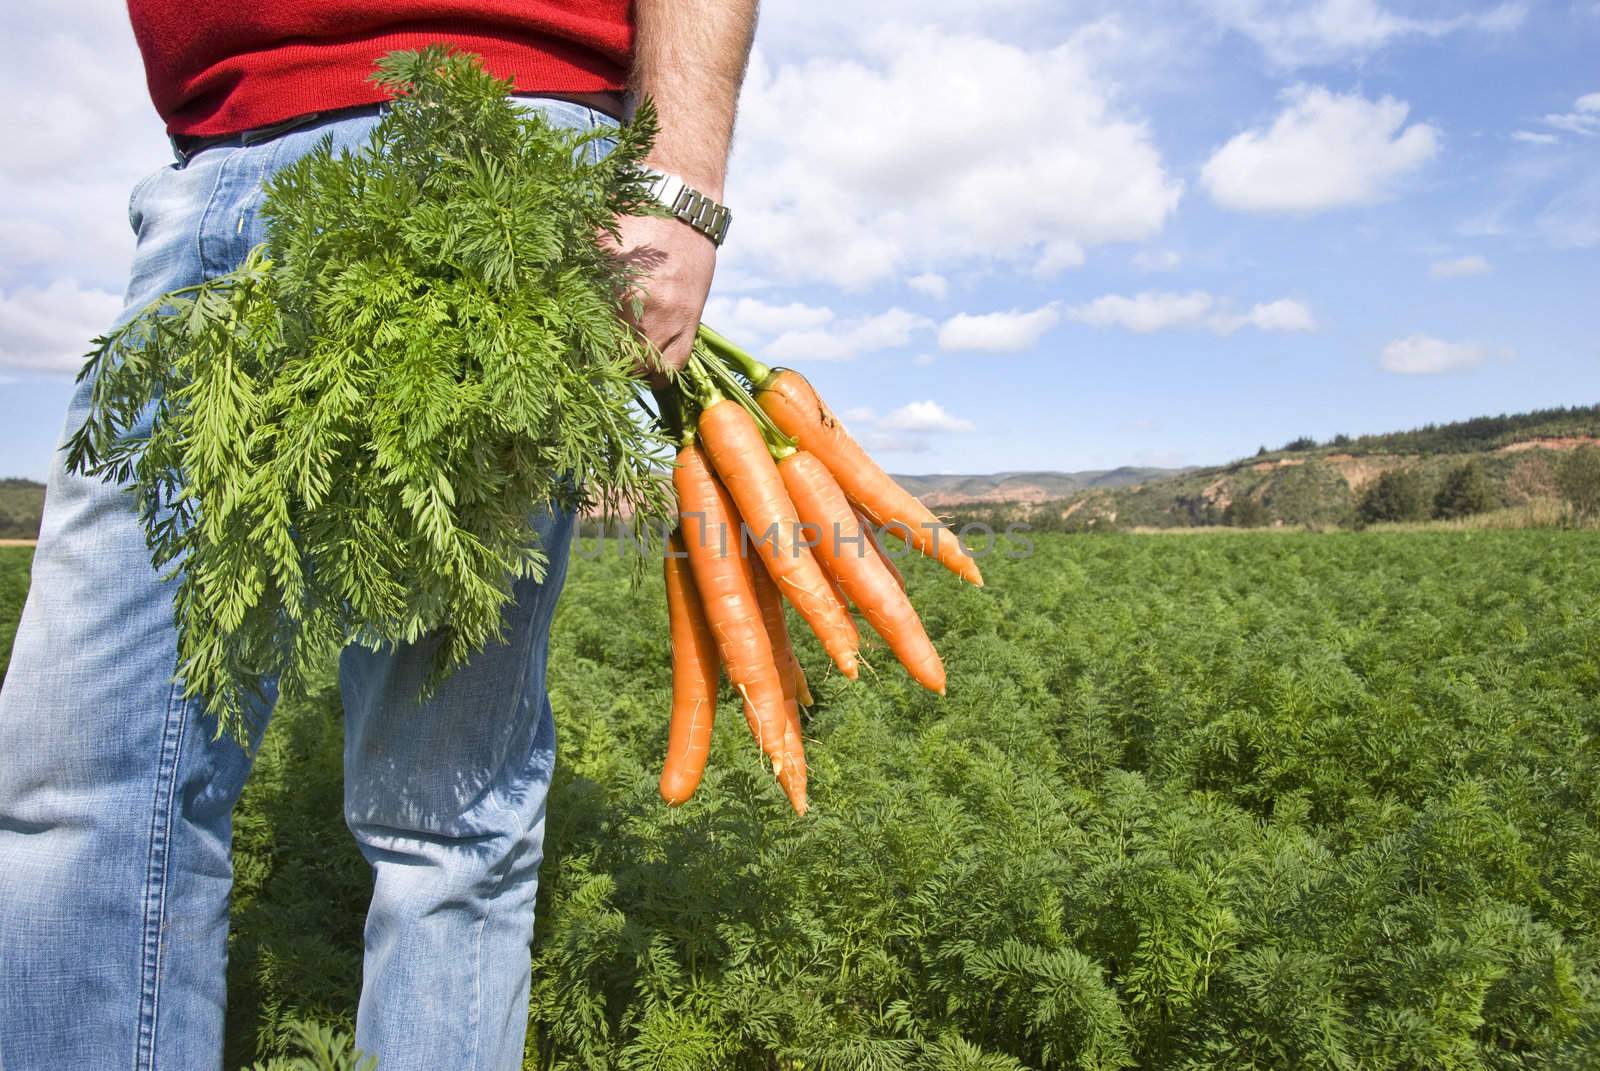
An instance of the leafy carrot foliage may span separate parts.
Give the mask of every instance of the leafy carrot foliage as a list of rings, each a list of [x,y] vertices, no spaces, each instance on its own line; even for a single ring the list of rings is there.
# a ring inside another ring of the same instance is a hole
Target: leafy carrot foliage
[[[433,49],[387,56],[376,80],[396,98],[360,153],[334,152],[329,141],[273,176],[263,198],[268,238],[236,271],[165,297],[97,344],[82,375],[93,378],[92,412],[68,445],[71,468],[133,485],[155,565],[181,576],[175,600],[181,680],[227,731],[242,735],[272,677],[286,696],[305,695],[329,652],[350,641],[377,646],[439,632],[441,674],[497,636],[514,581],[543,573],[546,562],[530,520],[538,511],[600,504],[664,518],[668,510],[658,439],[636,418],[634,366],[643,347],[619,316],[623,295],[637,278],[602,247],[618,216],[652,211],[641,163],[655,132],[651,108],[620,131],[573,133],[520,110],[474,57]],[[616,148],[603,157],[591,143],[613,135]]]
[[[555,628],[552,689],[561,741],[537,925],[528,1067],[736,1069],[1303,1068],[1519,1069],[1600,1067],[1600,544],[1591,532],[1532,531],[1039,538],[1028,561],[984,558],[985,590],[943,584],[931,562],[905,562],[918,607],[950,667],[950,697],[931,697],[869,648],[881,674],[870,689],[815,671],[811,817],[794,819],[757,757],[731,697],[724,696],[709,775],[690,805],[669,810],[655,797],[668,700],[665,617],[658,590],[634,591],[615,556],[576,562]],[[331,690],[280,711],[241,810],[231,1037],[240,1063],[280,1052],[292,1017],[350,1018],[367,875],[340,822],[338,702]],[[801,657],[822,668],[824,655],[808,641]]]
[[[985,591],[939,585],[928,562],[909,562],[920,609],[950,668],[950,698],[929,697],[889,667],[871,689],[823,679],[812,726],[813,817],[794,821],[753,765],[732,705],[726,703],[707,782],[691,806],[667,811],[651,797],[661,732],[655,612],[629,637],[602,631],[627,595],[588,565],[567,600],[558,666],[565,773],[550,810],[554,843],[534,962],[537,1067],[1509,1068],[1579,1066],[1600,1057],[1600,810],[1594,734],[1600,723],[1600,545],[1583,532],[1470,535],[1041,539],[1030,560],[985,559]]]

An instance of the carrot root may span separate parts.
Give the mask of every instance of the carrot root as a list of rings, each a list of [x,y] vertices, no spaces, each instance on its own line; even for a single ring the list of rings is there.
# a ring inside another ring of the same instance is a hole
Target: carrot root
[[[813,554],[801,541],[802,528],[767,445],[753,418],[737,403],[723,398],[706,407],[699,416],[698,429],[712,465],[737,506],[740,519],[753,532],[755,551],[785,599],[802,615],[842,673],[853,680],[857,675],[858,639],[851,621],[829,592],[827,581]],[[745,546],[742,528],[738,542],[742,553]]]
[[[786,715],[781,679],[761,616],[748,565],[723,536],[736,521],[732,500],[712,473],[700,450],[691,444],[680,450],[673,480],[679,496],[683,544],[708,622],[728,677],[744,701],[753,732],[762,750],[780,770],[784,761],[783,740]]]
[[[851,436],[802,375],[791,369],[777,370],[758,387],[757,402],[778,428],[826,465],[848,497],[877,527],[899,526],[916,549],[979,588],[984,584],[976,562],[961,544],[959,538],[938,520],[920,501],[896,484]]]
[[[825,534],[815,549],[824,568],[838,580],[842,589],[915,680],[931,691],[944,695],[947,676],[941,661],[907,597],[877,554],[870,547],[870,534],[863,529],[846,496],[824,464],[809,452],[802,450],[784,458],[778,467],[802,520]]]

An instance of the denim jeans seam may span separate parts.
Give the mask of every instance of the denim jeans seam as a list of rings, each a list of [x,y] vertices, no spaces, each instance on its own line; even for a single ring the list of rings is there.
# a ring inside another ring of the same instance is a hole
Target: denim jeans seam
[[[164,924],[173,808],[176,796],[177,775],[187,722],[187,702],[183,697],[181,684],[175,679],[168,691],[167,711],[162,735],[161,758],[152,798],[150,843],[145,884],[138,1043],[135,1064],[136,1071],[155,1068],[156,1035],[160,1001],[161,941]]]
[[[139,230],[139,221],[135,217],[135,211],[140,197],[144,191],[166,168],[162,168],[148,174],[138,181],[130,192],[127,205],[127,215],[130,228],[136,236]]]
[[[472,1021],[473,1050],[469,1071],[478,1071],[482,1045],[483,1022],[481,989],[483,968],[482,944],[492,906],[501,900],[514,869],[512,859],[522,838],[513,837],[513,850],[498,862],[501,870],[482,916],[479,920],[474,942],[474,979]]]
[[[487,926],[489,910],[486,906],[479,920],[473,946],[473,999],[470,1015],[472,1043],[471,1059],[467,1071],[478,1071],[482,1045],[483,1021],[482,1008],[482,987],[483,959],[482,948],[483,936]],[[497,892],[502,882],[497,884]]]
[[[530,671],[530,663],[538,637],[536,620],[530,629],[530,640],[521,659],[514,696],[513,710],[527,705],[527,688]],[[537,739],[537,715],[525,718],[507,743],[508,749],[516,745],[523,733],[527,733],[527,750],[532,751],[533,741]],[[515,813],[506,803],[502,785],[493,786],[490,796],[495,809],[507,814]],[[521,756],[516,768],[519,772],[525,770],[527,765],[526,756]],[[497,775],[505,773],[512,757],[508,754]]]
[[[270,148],[260,179],[255,189],[250,194],[248,199],[257,203],[264,201],[266,187],[284,165],[280,163],[290,136],[294,131],[288,131],[263,144],[262,148]],[[265,236],[261,241],[265,242]]]
[[[245,150],[225,147],[227,155],[218,165],[212,189],[198,220],[195,231],[195,250],[201,280],[208,280],[226,272],[227,268],[216,268],[206,253],[207,236],[215,214],[219,209],[220,194],[224,191],[229,167]]]
[[[508,832],[511,842],[510,851],[497,863],[500,871],[483,913],[478,922],[474,943],[474,963],[472,1029],[473,1047],[470,1071],[478,1071],[482,1044],[483,1022],[481,993],[483,966],[482,944],[492,906],[501,899],[515,869],[513,859],[524,839],[522,831]],[[530,641],[520,665],[515,695],[515,706],[526,706],[532,656],[542,637],[547,641],[549,627],[553,621],[553,608],[540,590],[538,608],[530,625]],[[525,751],[516,767],[518,784],[526,782],[544,716],[544,701],[513,736],[513,743],[527,733]],[[491,785],[487,798],[497,811],[520,821],[520,817],[504,798],[504,784]],[[500,770],[502,775],[508,770],[510,757]]]
[[[515,706],[526,705],[531,663],[535,649],[540,646],[548,648],[549,632],[553,625],[554,611],[553,600],[543,598],[543,587],[553,579],[547,571],[545,580],[540,582],[535,615],[529,626],[529,644],[521,661],[515,693]],[[534,760],[535,746],[544,717],[544,702],[542,698],[536,710],[532,710],[507,745],[509,751],[526,731],[527,737],[524,749],[516,764],[516,782],[521,785],[527,781],[530,767]],[[491,784],[489,799],[496,811],[517,818],[517,811],[506,802],[503,780],[511,768],[512,756],[508,753],[495,778],[501,784]],[[565,569],[563,565],[559,579],[564,587]]]

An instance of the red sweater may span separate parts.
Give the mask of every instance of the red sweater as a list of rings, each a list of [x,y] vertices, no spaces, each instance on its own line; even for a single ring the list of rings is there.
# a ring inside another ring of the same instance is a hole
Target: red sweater
[[[629,0],[369,0],[363,3],[321,0],[128,0],[131,22],[143,56],[152,100],[171,134],[217,135],[268,125],[298,115],[379,102],[385,96],[368,81],[375,60],[390,50],[421,47],[441,41],[482,56],[488,70],[526,92],[578,93],[623,89],[632,48],[633,26]]]

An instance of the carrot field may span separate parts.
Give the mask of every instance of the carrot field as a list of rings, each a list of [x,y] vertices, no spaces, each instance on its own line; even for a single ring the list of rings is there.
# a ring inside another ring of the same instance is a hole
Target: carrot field
[[[1515,1069],[1600,1067],[1600,536],[1545,530],[1206,536],[1037,536],[1028,558],[984,557],[985,589],[962,587],[924,561],[905,562],[918,608],[949,669],[948,698],[917,688],[880,648],[864,650],[877,679],[843,682],[809,636],[801,652],[819,702],[807,726],[812,814],[794,818],[725,692],[706,782],[688,806],[668,810],[655,795],[669,698],[666,618],[656,574],[636,589],[615,553],[576,562],[555,628],[552,692],[561,742],[535,948],[529,1067],[722,1069],[1315,1068]],[[339,704],[330,678],[317,697],[278,713],[237,819],[229,1068],[276,1052],[289,1019],[348,1020],[357,996],[366,869],[341,823]],[[0,549],[0,644],[8,638],[28,552]]]

